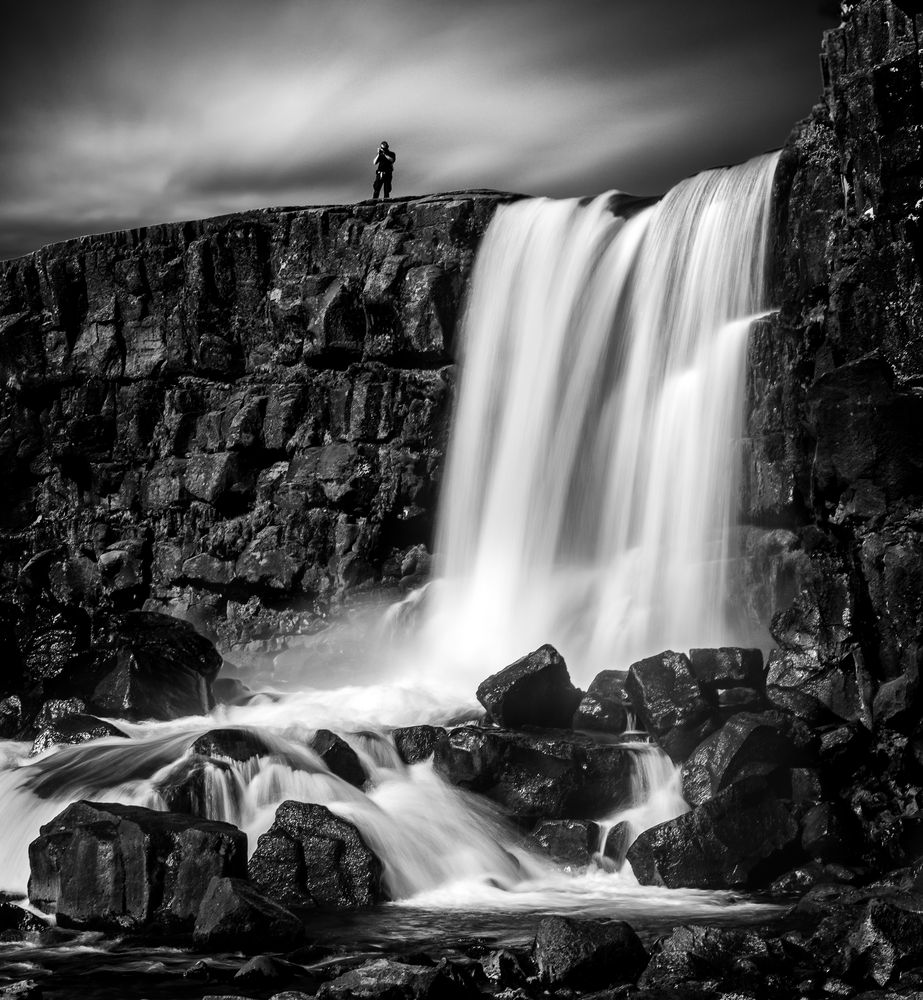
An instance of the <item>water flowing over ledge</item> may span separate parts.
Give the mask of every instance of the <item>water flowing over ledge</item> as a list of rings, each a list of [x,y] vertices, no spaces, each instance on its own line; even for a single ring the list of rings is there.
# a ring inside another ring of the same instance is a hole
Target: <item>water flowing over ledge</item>
[[[747,336],[751,318],[767,308],[764,278],[772,183],[778,156],[772,153],[735,168],[706,172],[678,185],[657,204],[626,220],[612,215],[610,194],[591,202],[532,200],[499,208],[478,255],[465,323],[463,369],[439,517],[437,552],[441,561],[440,579],[427,594],[423,643],[426,658],[450,675],[476,681],[489,663],[504,662],[547,640],[561,650],[579,679],[606,667],[623,667],[655,649],[713,645],[741,639],[744,628],[728,610],[728,572],[733,558]]]

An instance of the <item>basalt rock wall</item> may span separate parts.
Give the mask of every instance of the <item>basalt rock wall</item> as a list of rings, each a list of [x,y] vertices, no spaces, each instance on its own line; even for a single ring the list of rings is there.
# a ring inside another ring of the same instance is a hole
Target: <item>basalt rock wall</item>
[[[923,208],[923,80],[912,20],[893,4],[876,0],[844,5],[843,25],[825,35],[822,59],[824,98],[793,132],[782,153],[776,179],[773,298],[779,310],[758,325],[751,340],[746,482],[744,491],[751,617],[766,621],[778,610],[771,632],[784,649],[805,651],[851,674],[868,704],[865,719],[913,732],[919,712],[918,688],[923,642]]]
[[[313,630],[331,603],[374,586],[409,584],[425,575],[451,396],[454,351],[464,292],[478,241],[497,206],[513,197],[487,192],[464,193],[339,207],[265,210],[210,220],[81,238],[0,265],[0,465],[5,491],[0,513],[0,596],[88,608],[149,608],[188,618],[240,663],[284,646],[287,636]]]

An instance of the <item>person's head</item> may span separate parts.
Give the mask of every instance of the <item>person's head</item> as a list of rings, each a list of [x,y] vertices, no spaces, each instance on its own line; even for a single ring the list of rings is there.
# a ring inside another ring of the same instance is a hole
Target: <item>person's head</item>
[[[380,144],[380,148],[384,149],[388,149],[390,144],[386,141],[382,141]]]

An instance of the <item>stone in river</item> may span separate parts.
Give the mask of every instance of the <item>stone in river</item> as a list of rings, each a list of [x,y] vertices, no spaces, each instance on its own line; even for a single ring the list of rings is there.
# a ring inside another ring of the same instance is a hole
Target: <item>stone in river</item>
[[[249,952],[267,950],[287,950],[297,947],[304,939],[304,926],[301,920],[290,911],[260,892],[244,880],[225,877],[217,877],[212,879],[201,902],[194,926],[193,937],[196,947],[204,951],[240,950]]]
[[[269,830],[260,837],[249,864],[250,881],[262,891],[285,906],[315,906],[333,909],[348,909],[370,906],[387,898],[382,883],[382,865],[353,824],[337,816],[324,806],[287,800],[279,806]]]
[[[531,726],[546,728],[570,728],[581,695],[571,682],[565,662],[555,648],[546,644],[484,680],[477,689],[477,698],[498,725],[513,729]]]
[[[247,835],[230,824],[113,803],[77,801],[41,828],[40,836],[29,845],[30,868],[29,897],[32,904],[43,911],[56,914],[59,926],[111,930],[133,930],[153,925],[168,930],[191,930],[211,879],[215,876],[241,877],[246,873]]]

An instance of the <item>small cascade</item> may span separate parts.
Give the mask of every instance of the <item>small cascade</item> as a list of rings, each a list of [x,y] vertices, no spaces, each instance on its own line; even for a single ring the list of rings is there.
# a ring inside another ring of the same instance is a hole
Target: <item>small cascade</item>
[[[690,809],[682,795],[681,769],[658,746],[638,743],[632,746],[634,750],[630,802],[600,821],[600,836],[598,851],[600,855],[608,854],[618,869],[622,867],[628,848],[642,832],[685,813]],[[614,831],[616,844],[609,842]]]

